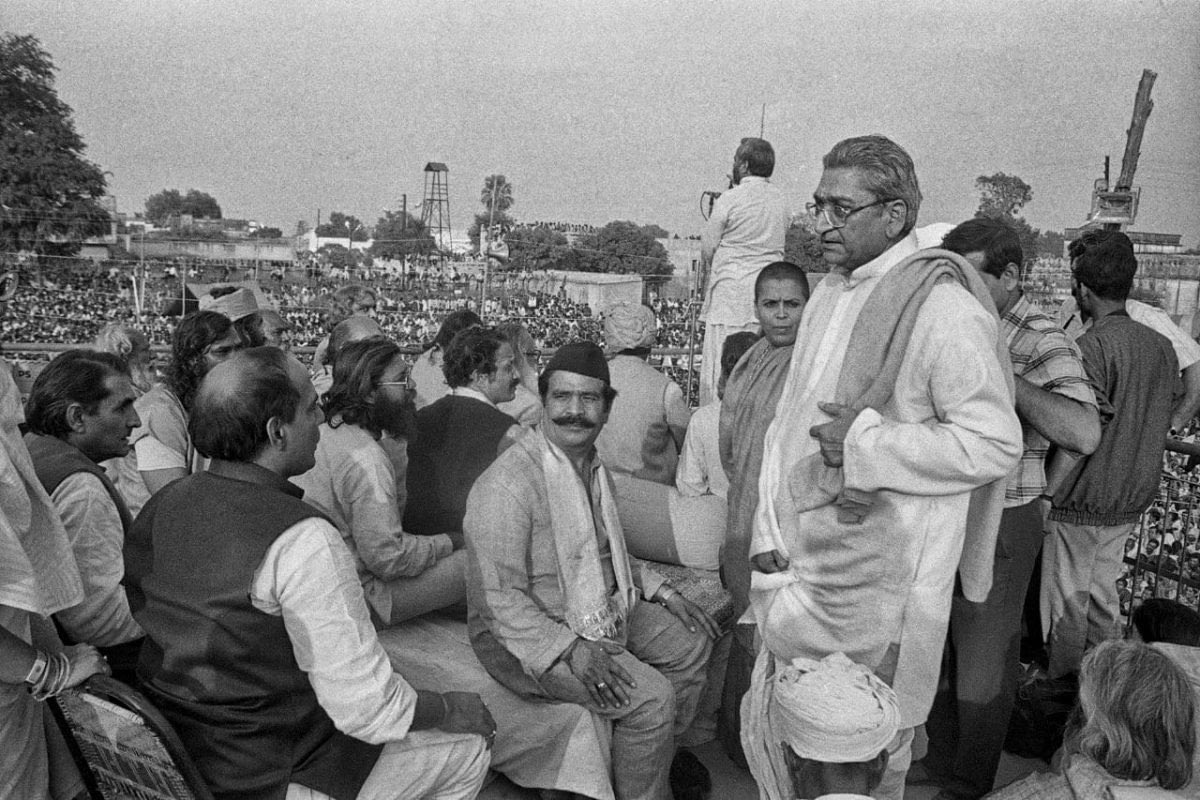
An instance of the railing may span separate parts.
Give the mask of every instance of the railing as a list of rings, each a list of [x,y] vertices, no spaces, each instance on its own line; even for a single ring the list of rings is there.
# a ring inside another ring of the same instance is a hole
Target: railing
[[[1184,462],[1191,457],[1200,458],[1200,444],[1167,439],[1164,467],[1156,499],[1142,516],[1126,544],[1121,574],[1117,578],[1122,615],[1131,618],[1132,612],[1142,601],[1155,597],[1171,599],[1200,610],[1200,476],[1194,478],[1184,471]]]

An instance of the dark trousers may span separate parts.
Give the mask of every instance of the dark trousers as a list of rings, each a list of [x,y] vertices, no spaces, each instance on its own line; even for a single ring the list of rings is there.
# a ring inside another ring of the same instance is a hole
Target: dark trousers
[[[954,595],[941,681],[926,727],[930,743],[923,763],[942,786],[964,797],[979,798],[992,790],[1015,698],[1019,663],[1021,619],[1027,587],[1043,538],[1041,505],[1037,500],[1022,506],[1005,509],[1001,518],[993,568],[993,585],[984,603],[968,602],[957,587]]]

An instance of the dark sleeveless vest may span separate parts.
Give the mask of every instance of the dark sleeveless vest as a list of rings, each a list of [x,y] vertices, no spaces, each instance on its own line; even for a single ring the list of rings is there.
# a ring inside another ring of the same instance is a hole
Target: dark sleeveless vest
[[[499,444],[505,433],[516,423],[513,418],[491,405],[473,398],[448,395],[417,412],[414,434],[408,443],[407,499],[403,523],[406,531],[414,534],[429,535],[461,530],[469,493],[475,481],[496,458]]]
[[[275,488],[202,472],[177,480],[156,494],[137,517],[125,546],[126,580],[135,617],[147,634],[137,671],[149,696],[172,723],[217,799],[284,798],[288,782],[297,782],[341,800],[354,799],[382,750],[339,732],[320,705],[305,673],[298,666],[282,618],[258,611],[248,598],[252,577],[271,544],[290,526],[321,514],[301,500],[300,490],[280,477]]]
[[[23,439],[30,454],[36,474],[47,494],[51,495],[66,478],[78,472],[86,472],[95,476],[100,480],[118,510],[124,533],[128,533],[133,520],[124,500],[103,469],[76,447],[56,437],[32,433],[27,433]]]

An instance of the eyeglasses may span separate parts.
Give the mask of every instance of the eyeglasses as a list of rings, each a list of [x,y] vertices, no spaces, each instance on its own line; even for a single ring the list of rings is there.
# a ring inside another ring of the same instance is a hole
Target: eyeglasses
[[[407,388],[411,388],[415,385],[410,375],[406,375],[403,380],[389,381],[381,381],[378,385],[379,387],[392,386],[403,386]]]
[[[898,198],[883,198],[867,204],[852,208],[848,208],[836,203],[807,203],[805,207],[807,213],[812,220],[817,221],[823,215],[828,225],[835,229],[843,227],[847,224],[849,217],[858,212],[869,208],[896,200]]]

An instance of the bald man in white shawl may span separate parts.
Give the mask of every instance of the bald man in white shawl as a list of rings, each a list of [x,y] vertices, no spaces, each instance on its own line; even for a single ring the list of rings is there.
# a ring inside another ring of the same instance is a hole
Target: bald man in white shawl
[[[913,231],[921,197],[911,159],[901,147],[880,135],[844,140],[824,157],[824,174],[809,206],[831,273],[815,290],[800,326],[788,378],[766,438],[750,552],[753,565],[751,603],[766,650],[760,657],[819,659],[841,651],[892,685],[899,699],[901,729],[888,747],[890,764],[875,797],[900,798],[911,755],[913,728],[925,720],[935,692],[957,565],[967,599],[986,598],[1005,478],[1021,454],[1021,431],[1012,401],[1012,369],[985,286],[967,262],[945,251],[919,250]]]

